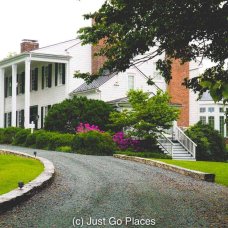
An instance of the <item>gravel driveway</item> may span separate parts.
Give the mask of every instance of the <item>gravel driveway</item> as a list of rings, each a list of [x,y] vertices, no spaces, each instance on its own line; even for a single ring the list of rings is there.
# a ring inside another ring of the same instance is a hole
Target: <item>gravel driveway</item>
[[[176,227],[180,228],[189,227],[228,227],[228,188],[220,186],[216,184],[195,180],[170,171],[133,162],[116,159],[111,157],[85,156],[65,153],[36,150],[39,156],[45,157],[54,163],[56,170],[56,175],[53,183],[42,191],[25,202],[0,216],[0,227],[57,227],[61,228],[73,226],[73,222],[79,226],[83,223],[83,227],[90,227],[87,223],[92,218],[94,224],[99,224],[99,227],[140,227],[139,222],[148,227],[152,227],[155,219],[156,227]],[[12,149],[29,153],[33,153],[34,150],[19,147],[5,146],[1,145],[0,148]]]

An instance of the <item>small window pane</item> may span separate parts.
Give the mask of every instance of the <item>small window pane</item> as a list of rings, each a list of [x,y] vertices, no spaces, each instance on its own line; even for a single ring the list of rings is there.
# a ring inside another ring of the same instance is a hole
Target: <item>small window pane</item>
[[[206,108],[202,107],[200,109],[200,113],[202,113],[206,112]]]
[[[224,112],[224,108],[219,108],[219,112],[223,113]]]
[[[201,124],[206,124],[206,116],[200,116],[200,121],[203,123]]]
[[[212,113],[213,111],[214,113],[214,107],[209,107],[208,110],[208,112]]]

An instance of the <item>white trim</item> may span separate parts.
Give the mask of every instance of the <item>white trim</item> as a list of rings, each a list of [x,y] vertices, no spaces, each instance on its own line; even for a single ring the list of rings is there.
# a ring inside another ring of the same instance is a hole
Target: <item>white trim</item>
[[[4,89],[5,85],[4,79],[5,75],[5,69],[1,68],[0,69],[0,128],[4,128],[4,121],[5,105],[5,87]]]
[[[18,65],[14,64],[12,66],[12,100],[11,98],[12,106],[12,117],[11,122],[12,120],[11,126],[16,127],[16,108],[17,100],[16,96],[17,96],[16,92],[17,86],[17,66]]]

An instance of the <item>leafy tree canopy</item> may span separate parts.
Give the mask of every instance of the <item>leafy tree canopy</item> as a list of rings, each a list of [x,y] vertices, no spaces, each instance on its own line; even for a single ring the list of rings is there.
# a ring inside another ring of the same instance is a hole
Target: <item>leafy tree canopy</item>
[[[165,129],[169,129],[172,125],[174,120],[177,120],[179,113],[179,109],[175,107],[170,106],[169,102],[170,98],[167,93],[163,93],[162,91],[158,91],[157,95],[149,98],[149,94],[144,92],[140,90],[131,90],[128,94],[128,98],[132,108],[131,110],[125,110],[119,113],[115,112],[110,114],[110,119],[114,124],[116,126],[121,127],[125,127],[128,129],[128,133],[133,136],[141,137],[146,138],[156,138],[156,134],[163,131]]]
[[[72,99],[67,99],[62,102],[58,104],[53,105],[45,119],[45,128],[46,130],[62,132],[69,133],[73,133],[76,131],[76,127],[81,123],[87,123],[97,125],[103,130],[109,130],[108,124],[110,123],[109,118],[109,113],[114,112],[114,108],[110,105],[102,101],[98,100],[91,100],[84,97],[75,97]]]
[[[106,56],[107,60],[98,73],[92,75],[87,73],[75,73],[76,77],[81,77],[90,82],[100,75],[107,69],[111,72],[119,72],[124,71],[131,66],[151,59],[164,53],[169,57],[165,59],[160,59],[157,63],[157,70],[158,68],[168,83],[171,78],[171,67],[172,59],[181,59],[183,63],[192,60],[196,60],[197,57],[206,58],[217,64],[198,77],[191,80],[185,80],[185,85],[195,91],[199,91],[201,96],[208,89],[216,102],[222,99],[228,100],[228,72],[223,68],[225,59],[228,57],[228,1],[220,0],[164,0],[107,0],[96,13],[84,15],[86,19],[94,19],[96,23],[91,27],[87,27],[80,29],[79,34],[84,44],[97,44],[100,40],[104,39],[104,46],[97,55]]]

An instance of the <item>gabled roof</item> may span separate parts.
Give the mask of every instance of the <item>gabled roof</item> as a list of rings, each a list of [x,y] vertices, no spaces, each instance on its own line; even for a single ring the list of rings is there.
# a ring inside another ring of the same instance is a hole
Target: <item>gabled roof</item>
[[[204,93],[203,94],[201,98],[200,101],[213,101],[213,100],[209,92],[208,91]]]
[[[109,76],[101,76],[92,82],[93,83],[87,84],[86,82],[81,85],[73,91],[70,93],[73,94],[83,92],[95,89],[97,89],[112,78],[117,74],[115,73],[114,73]]]

